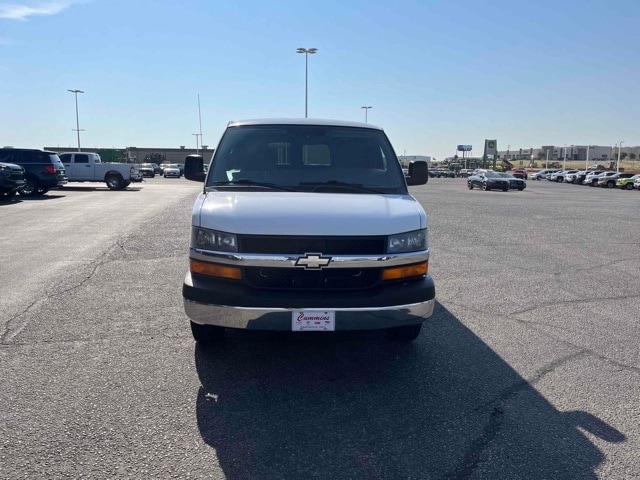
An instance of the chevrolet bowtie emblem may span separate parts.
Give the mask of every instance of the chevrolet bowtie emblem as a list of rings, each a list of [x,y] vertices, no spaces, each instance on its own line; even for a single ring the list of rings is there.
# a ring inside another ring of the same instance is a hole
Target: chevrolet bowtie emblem
[[[321,269],[324,267],[328,266],[331,261],[331,257],[322,257],[322,254],[308,253],[304,256],[298,258],[295,263],[295,266],[303,267],[306,269]]]

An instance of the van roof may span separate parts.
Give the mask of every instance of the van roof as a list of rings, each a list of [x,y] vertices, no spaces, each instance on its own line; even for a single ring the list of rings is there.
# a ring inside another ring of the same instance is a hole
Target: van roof
[[[307,125],[330,126],[340,126],[364,128],[380,130],[384,130],[382,127],[366,123],[339,120],[302,118],[270,118],[268,119],[255,119],[236,121],[230,121],[227,126],[231,127],[251,125]]]

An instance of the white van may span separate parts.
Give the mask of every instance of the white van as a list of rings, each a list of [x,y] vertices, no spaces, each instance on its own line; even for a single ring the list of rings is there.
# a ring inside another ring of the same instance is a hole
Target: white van
[[[183,284],[184,307],[196,342],[206,343],[221,339],[225,328],[305,332],[320,331],[386,329],[389,338],[409,342],[418,336],[423,322],[431,316],[435,305],[435,285],[428,273],[429,253],[427,215],[419,202],[410,195],[407,186],[428,183],[427,162],[411,162],[406,176],[383,129],[363,123],[304,119],[234,121],[227,126],[205,175],[202,156],[188,156],[185,163],[185,178],[205,183],[193,207],[189,258],[190,266]]]

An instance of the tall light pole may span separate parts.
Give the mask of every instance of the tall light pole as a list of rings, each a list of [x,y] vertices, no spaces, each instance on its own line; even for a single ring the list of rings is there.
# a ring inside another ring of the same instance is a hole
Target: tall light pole
[[[586,155],[585,164],[585,173],[588,169],[588,167],[589,155],[590,145],[587,145]]]
[[[298,48],[297,53],[305,53],[305,118],[308,118],[308,54],[314,54],[317,52],[317,48]]]
[[[365,109],[365,123],[368,123],[368,109],[370,109],[373,107],[371,106],[363,106],[360,108]]]
[[[199,143],[198,141],[201,134],[197,133],[193,133],[192,135],[196,136],[196,154],[199,155]]]
[[[200,144],[201,146],[203,142],[202,135],[202,127],[201,118],[200,101],[200,97],[198,93],[198,103],[199,121],[199,130],[200,140]]]
[[[84,93],[84,91],[76,89],[69,89],[68,91],[72,93],[74,93],[75,97],[76,119],[76,128],[75,130],[77,133],[78,151],[80,152],[81,151],[80,142],[80,137],[79,132],[81,131],[79,128],[78,104],[77,94],[80,93]]]
[[[549,149],[547,149],[546,152],[546,164],[545,168],[548,169],[549,159]]]
[[[563,171],[567,170],[566,169],[566,143],[565,145],[563,148],[564,148]]]
[[[619,172],[620,156],[622,143],[625,141],[621,141],[619,142],[618,151],[618,155],[617,159],[616,172]]]

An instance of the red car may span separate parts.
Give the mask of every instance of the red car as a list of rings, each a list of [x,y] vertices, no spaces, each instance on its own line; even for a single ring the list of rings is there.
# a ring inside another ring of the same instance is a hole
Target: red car
[[[526,170],[522,169],[517,169],[510,172],[514,177],[519,178],[526,180],[527,180],[527,174]]]

